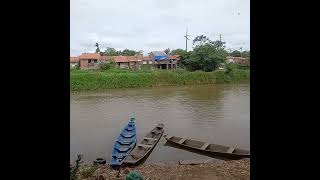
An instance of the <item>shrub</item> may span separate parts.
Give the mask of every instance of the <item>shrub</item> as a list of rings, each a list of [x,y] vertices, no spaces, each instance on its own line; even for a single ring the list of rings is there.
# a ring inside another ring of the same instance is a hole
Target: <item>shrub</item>
[[[104,71],[107,70],[108,70],[114,67],[114,65],[108,62],[106,63],[105,63],[101,65],[100,69]]]

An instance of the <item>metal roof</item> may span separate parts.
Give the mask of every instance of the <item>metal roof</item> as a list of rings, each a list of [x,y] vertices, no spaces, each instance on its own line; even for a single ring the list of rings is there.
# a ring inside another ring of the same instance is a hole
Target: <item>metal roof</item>
[[[167,56],[167,54],[163,51],[152,51],[152,54],[155,56]]]

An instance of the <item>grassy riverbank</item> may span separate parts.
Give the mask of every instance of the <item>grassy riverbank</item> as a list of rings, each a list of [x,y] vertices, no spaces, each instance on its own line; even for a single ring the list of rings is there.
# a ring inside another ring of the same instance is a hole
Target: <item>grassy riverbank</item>
[[[71,91],[96,90],[100,90],[116,88],[128,88],[149,87],[166,86],[185,85],[202,84],[225,83],[235,82],[243,80],[249,80],[250,76],[250,70],[246,70],[235,68],[224,71],[206,72],[198,71],[194,72],[190,72],[183,70],[170,71],[164,70],[136,70],[112,69],[105,71],[94,71],[72,70],[70,71]]]
[[[250,159],[244,159],[242,160],[226,161],[222,163],[215,163],[211,162],[198,165],[190,165],[168,164],[162,163],[143,165],[134,168],[126,167],[120,169],[120,171],[115,170],[110,167],[106,165],[100,166],[94,166],[90,165],[86,166],[81,166],[77,175],[77,179],[85,180],[94,179],[117,179],[121,180],[125,178],[128,172],[135,171],[142,175],[144,179],[184,179],[207,179],[213,180],[218,179],[222,180],[229,179],[250,179]]]

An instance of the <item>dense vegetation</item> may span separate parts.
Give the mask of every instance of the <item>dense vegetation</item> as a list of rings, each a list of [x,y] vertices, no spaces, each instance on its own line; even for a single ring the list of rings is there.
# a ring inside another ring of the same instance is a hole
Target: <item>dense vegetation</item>
[[[100,90],[116,88],[127,88],[150,87],[165,86],[186,85],[201,84],[224,83],[234,82],[242,80],[249,80],[250,75],[250,71],[237,68],[236,66],[227,66],[226,71],[217,71],[209,72],[197,71],[191,72],[184,70],[169,71],[167,70],[151,70],[147,68],[140,70],[111,69],[106,70],[94,71],[72,70],[70,74],[71,86],[71,91],[96,90]]]

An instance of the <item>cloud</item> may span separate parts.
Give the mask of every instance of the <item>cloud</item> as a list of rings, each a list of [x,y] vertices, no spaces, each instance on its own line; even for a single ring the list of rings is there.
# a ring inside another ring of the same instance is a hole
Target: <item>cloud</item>
[[[245,49],[250,49],[250,4],[249,0],[160,0],[107,0],[71,0],[70,19],[70,51],[71,55],[77,55],[84,51],[91,52],[95,50],[94,43],[99,42],[101,51],[108,47],[113,47],[119,49],[129,48],[130,49],[149,51],[167,48],[173,49],[180,48],[185,49],[185,41],[184,37],[186,26],[188,28],[191,38],[203,34],[214,40],[218,39],[220,34],[222,34],[222,38],[226,43],[226,47],[237,48],[241,46]],[[188,47],[192,47],[192,39],[188,43]]]

